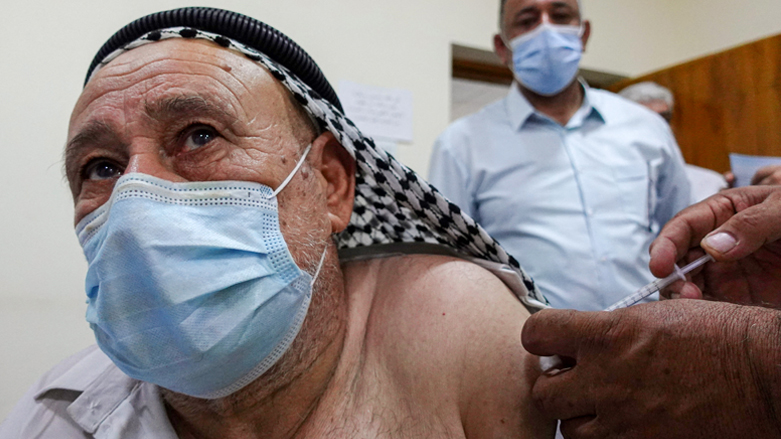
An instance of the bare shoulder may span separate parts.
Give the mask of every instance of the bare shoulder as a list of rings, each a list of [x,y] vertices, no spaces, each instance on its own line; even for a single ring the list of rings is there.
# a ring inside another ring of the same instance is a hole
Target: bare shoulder
[[[498,317],[497,313],[504,315],[511,315],[516,327],[520,330],[529,313],[501,280],[484,268],[467,261],[446,256],[428,255],[413,255],[386,259],[380,275],[384,279],[387,293],[384,297],[408,312],[405,323],[416,320],[422,323],[431,324],[430,317],[455,317],[443,321],[453,323],[460,322],[456,329],[467,332],[484,333]],[[444,315],[433,315],[434,310],[441,310]],[[485,317],[493,317],[486,322]]]
[[[467,437],[553,437],[553,424],[536,413],[530,398],[531,386],[538,373],[536,359],[524,351],[520,342],[520,333],[529,313],[502,281],[485,269],[469,262],[449,257],[429,255],[412,255],[384,259],[376,264],[377,289],[367,328],[367,338],[398,385],[425,401],[431,394],[438,401],[429,401],[432,405],[454,400]]]

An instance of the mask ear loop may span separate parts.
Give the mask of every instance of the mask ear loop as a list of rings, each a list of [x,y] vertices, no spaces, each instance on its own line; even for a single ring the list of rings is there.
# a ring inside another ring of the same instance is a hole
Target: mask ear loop
[[[272,198],[278,195],[286,186],[292,179],[303,164],[305,159],[312,147],[311,142],[306,148],[303,153],[299,161],[293,170],[271,195],[266,198]]]
[[[326,247],[325,247],[320,259],[319,263],[310,283],[310,287],[313,287],[317,279],[322,268],[324,263],[325,257],[327,253],[328,244],[326,242]]]
[[[291,172],[286,178],[279,186],[268,198],[272,198],[279,194],[286,186],[292,179],[303,164],[306,158],[312,147],[311,142],[305,149],[300,159],[297,164]],[[315,282],[318,277],[324,263],[325,257],[327,253],[327,243],[322,254],[316,270],[314,274],[310,283],[310,287],[314,285]]]

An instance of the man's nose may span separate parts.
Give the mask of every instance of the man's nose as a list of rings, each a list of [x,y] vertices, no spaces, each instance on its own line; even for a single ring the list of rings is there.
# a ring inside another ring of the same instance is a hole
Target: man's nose
[[[144,151],[133,153],[130,158],[125,173],[141,173],[173,182],[184,182],[189,181],[175,172],[173,165],[173,161],[157,151]]]

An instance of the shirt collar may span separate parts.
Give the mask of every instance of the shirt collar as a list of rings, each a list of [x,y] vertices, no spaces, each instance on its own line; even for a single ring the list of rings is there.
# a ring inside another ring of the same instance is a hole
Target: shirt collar
[[[511,125],[514,129],[519,130],[527,123],[532,116],[543,119],[549,120],[548,116],[543,115],[535,110],[535,109],[522,93],[516,80],[514,81],[506,98],[506,109]],[[582,78],[577,78],[585,93],[583,102],[580,108],[572,118],[568,124],[568,128],[578,128],[585,120],[593,118],[605,124],[604,111],[599,111],[602,104],[599,98]]]
[[[118,425],[126,421],[128,409],[117,410],[120,406],[127,405],[134,393],[138,393],[142,386],[149,386],[155,390],[149,393],[156,395],[156,386],[130,378],[117,368],[105,354],[97,348],[93,348],[76,364],[34,395],[35,401],[57,396],[56,390],[65,390],[78,393],[78,395],[68,407],[67,411],[71,418],[88,434],[95,435],[103,423],[108,421]],[[156,418],[164,418],[165,413],[160,396],[156,396],[157,401],[145,401],[158,412]],[[137,407],[131,402],[132,410],[149,410],[151,407]],[[112,421],[113,418],[123,418]]]
[[[100,375],[107,369],[115,367],[108,357],[99,350],[95,344],[78,355],[83,357],[66,371],[53,380],[49,384],[42,388],[33,397],[37,400],[45,397],[47,393],[53,390],[66,390],[78,392],[83,392]]]

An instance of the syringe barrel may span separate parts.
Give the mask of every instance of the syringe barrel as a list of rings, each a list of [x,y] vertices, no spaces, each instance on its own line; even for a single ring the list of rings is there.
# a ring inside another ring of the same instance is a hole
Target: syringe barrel
[[[662,287],[659,285],[661,280],[658,279],[643,287],[633,294],[616,303],[605,310],[606,311],[613,311],[617,309],[625,308],[633,305],[650,296],[655,293],[660,291]]]

